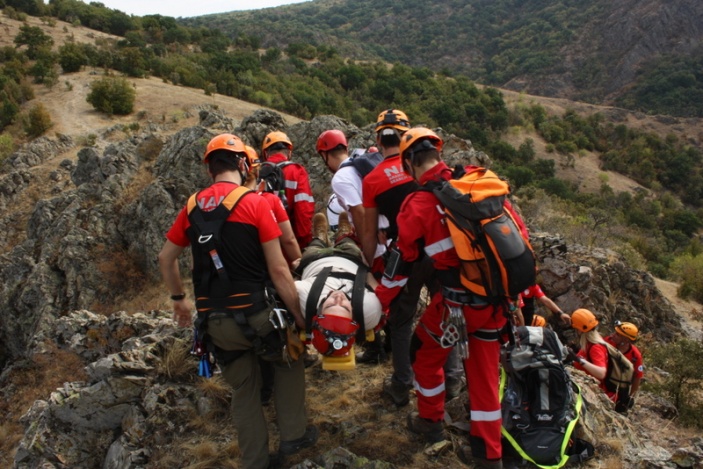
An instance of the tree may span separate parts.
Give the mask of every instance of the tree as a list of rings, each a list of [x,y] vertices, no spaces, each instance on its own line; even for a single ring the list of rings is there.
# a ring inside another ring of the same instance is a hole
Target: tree
[[[53,124],[50,115],[44,106],[40,102],[31,108],[24,124],[25,132],[31,137],[35,138],[44,134]]]
[[[31,59],[35,59],[39,53],[40,50],[44,48],[50,48],[54,43],[53,39],[40,28],[24,24],[20,27],[20,31],[14,39],[14,43],[18,46],[27,45],[27,56]]]
[[[88,64],[88,58],[82,47],[80,45],[73,43],[67,43],[59,48],[59,63],[65,73],[80,72],[81,67]]]
[[[91,90],[86,99],[96,110],[110,114],[126,115],[133,111],[136,96],[136,92],[132,85],[124,78],[107,77],[91,83]]]

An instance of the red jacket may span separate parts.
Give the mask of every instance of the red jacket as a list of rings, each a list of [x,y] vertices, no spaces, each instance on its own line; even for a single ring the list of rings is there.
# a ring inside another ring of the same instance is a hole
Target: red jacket
[[[432,258],[441,283],[446,287],[461,288],[458,268],[460,263],[452,241],[442,205],[431,191],[419,190],[408,195],[404,200],[397,218],[398,230],[397,247],[404,262],[414,262],[421,257],[421,249]],[[389,280],[385,276],[375,291],[385,310],[407,282],[407,275],[400,274]],[[452,171],[443,161],[423,174],[419,182],[423,186],[432,181],[449,180],[452,176]],[[527,232],[525,224],[506,199],[505,207],[509,210],[526,236]],[[467,165],[466,172],[470,171],[475,167]]]
[[[285,193],[289,206],[290,219],[293,230],[301,250],[307,246],[312,239],[312,220],[315,209],[315,205],[310,185],[308,171],[301,165],[297,163],[284,166],[282,170],[285,180]],[[268,157],[267,160],[273,163],[280,163],[288,160],[285,155],[278,153]]]

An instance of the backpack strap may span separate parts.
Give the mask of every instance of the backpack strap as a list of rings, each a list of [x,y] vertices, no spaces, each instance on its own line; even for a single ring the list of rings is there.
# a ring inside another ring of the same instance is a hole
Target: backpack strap
[[[219,243],[220,232],[224,224],[232,211],[243,197],[252,191],[243,186],[238,186],[231,191],[213,211],[209,212],[207,220],[202,210],[197,205],[197,193],[192,195],[189,199],[186,206],[188,216],[191,220],[191,224],[198,234],[197,242],[209,253],[214,268],[217,273],[223,280],[228,281],[228,275],[217,250]],[[208,269],[203,275],[202,283],[208,286],[213,269]]]
[[[366,330],[364,312],[364,299],[366,283],[366,276],[369,268],[362,264],[358,266],[353,286],[351,304],[352,302],[352,308],[353,318],[359,325],[356,340],[361,343],[365,340]]]
[[[332,266],[328,266],[323,268],[317,276],[311,287],[306,301],[305,312],[305,329],[306,335],[310,335],[312,328],[312,320],[317,312],[317,307],[318,301],[327,278],[332,270]]]

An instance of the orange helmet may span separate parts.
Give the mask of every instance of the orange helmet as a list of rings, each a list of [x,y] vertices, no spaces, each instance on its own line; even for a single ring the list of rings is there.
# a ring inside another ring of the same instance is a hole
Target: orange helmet
[[[599,323],[594,314],[590,311],[583,308],[581,308],[574,311],[572,315],[572,328],[573,328],[581,332],[588,332],[594,329]]]
[[[534,313],[532,320],[531,326],[538,327],[545,327],[546,323],[546,321],[542,316],[535,314]]]
[[[209,157],[211,153],[217,150],[226,150],[235,153],[245,153],[245,146],[242,140],[237,135],[226,133],[225,134],[221,134],[211,139],[207,146],[204,154],[203,161],[206,165],[209,161]]]
[[[636,341],[638,337],[638,328],[633,324],[629,322],[623,322],[617,321],[615,325],[615,329],[616,333],[632,341]]]
[[[247,158],[250,170],[260,166],[261,162],[258,154],[254,148],[248,145],[245,145],[245,151]]]
[[[283,144],[289,150],[293,150],[293,144],[285,133],[280,131],[273,131],[266,135],[263,141],[262,148],[262,152],[266,152],[269,147],[278,143]]]
[[[312,320],[312,338],[311,342],[318,352],[325,356],[345,356],[349,354],[351,348],[355,342],[356,333],[359,327],[358,323],[349,318],[333,315],[315,315]]]
[[[415,151],[433,148],[441,152],[443,145],[443,141],[437,134],[428,128],[420,127],[411,129],[404,133],[401,139],[399,148],[400,152],[401,160],[412,159]]]
[[[348,146],[346,137],[342,131],[334,129],[336,130],[328,130],[321,133],[317,140],[316,149],[319,154],[322,151],[329,151],[334,149],[341,145],[346,148]]]
[[[401,132],[407,131],[410,127],[410,124],[406,114],[402,111],[395,109],[388,109],[380,113],[375,124],[375,129],[377,133],[383,129],[388,128],[396,129]]]

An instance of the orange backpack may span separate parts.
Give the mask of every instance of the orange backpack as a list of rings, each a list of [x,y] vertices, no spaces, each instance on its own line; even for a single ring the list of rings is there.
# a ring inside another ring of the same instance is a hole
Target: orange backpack
[[[524,237],[516,221],[503,204],[510,191],[509,184],[488,169],[479,167],[467,172],[459,166],[454,173],[454,178],[431,188],[445,209],[445,214],[454,246],[461,261],[461,282],[473,294],[488,297],[493,303],[508,298],[515,299],[519,293],[535,283],[535,256],[528,239]]]

